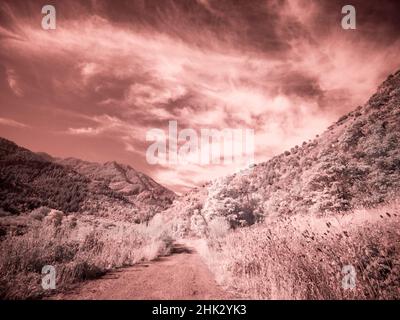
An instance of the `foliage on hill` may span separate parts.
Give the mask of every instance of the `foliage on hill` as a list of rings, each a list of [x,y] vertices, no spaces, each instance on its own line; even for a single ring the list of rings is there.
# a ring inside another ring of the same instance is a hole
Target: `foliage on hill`
[[[0,138],[0,207],[4,210],[14,214],[31,210],[41,206],[47,206],[67,212],[79,211],[84,200],[87,196],[89,180],[72,170],[67,169],[58,164],[46,161],[40,156],[20,147],[9,141]]]
[[[46,154],[36,154],[5,139],[0,138],[0,208],[4,211],[14,214],[30,211],[41,206],[45,206],[65,212],[76,212],[92,214],[100,216],[113,216],[119,219],[132,220],[136,222],[147,221],[158,212],[167,208],[172,202],[175,196],[173,192],[163,187],[150,178],[130,167],[113,162],[103,164],[91,163],[71,158],[66,160],[56,159]]]
[[[328,214],[347,211],[360,207],[372,207],[383,203],[400,190],[400,71],[388,78],[366,104],[342,117],[321,135],[275,157],[268,161],[233,175],[212,181],[199,190],[190,192],[167,211],[171,213],[178,212],[178,222],[185,229],[201,233],[207,223],[217,216],[223,216],[233,227],[250,225],[268,216],[285,214],[306,213]]]

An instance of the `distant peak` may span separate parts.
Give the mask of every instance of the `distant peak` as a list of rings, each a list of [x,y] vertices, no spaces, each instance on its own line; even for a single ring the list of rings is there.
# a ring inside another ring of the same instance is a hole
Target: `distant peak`
[[[111,166],[116,167],[120,165],[115,161],[108,161],[104,163],[103,164],[103,165],[109,167]]]

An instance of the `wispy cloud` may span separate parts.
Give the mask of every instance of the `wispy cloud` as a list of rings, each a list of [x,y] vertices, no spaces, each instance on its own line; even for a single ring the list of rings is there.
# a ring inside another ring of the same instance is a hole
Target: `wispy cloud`
[[[16,121],[12,119],[2,118],[0,118],[0,125],[2,125],[14,127],[19,128],[28,128],[31,127],[23,123]]]
[[[344,32],[340,27],[341,1],[232,1],[228,0],[158,1],[78,1],[55,1],[59,16],[58,29],[48,33],[40,28],[40,8],[36,1],[27,1],[23,7],[19,2],[4,0],[0,6],[0,59],[0,97],[9,107],[20,110],[21,119],[35,119],[42,131],[62,132],[68,141],[90,140],[91,154],[99,154],[100,159],[116,157],[120,161],[126,161],[177,189],[195,185],[216,175],[235,171],[235,167],[152,167],[145,162],[145,152],[150,143],[146,141],[146,132],[154,127],[166,130],[169,120],[177,120],[179,129],[191,128],[199,133],[202,128],[249,128],[255,131],[257,161],[262,161],[317,134],[340,115],[363,103],[374,90],[377,84],[398,67],[400,25],[394,13],[399,6],[394,0],[379,6],[375,1],[353,1],[360,18],[357,31]],[[41,147],[51,153],[54,143],[46,136]],[[377,14],[364,20],[365,14],[376,8]],[[69,147],[71,155],[78,152],[75,148]],[[379,37],[374,36],[373,30],[379,30]]]
[[[7,69],[6,71],[7,81],[9,85],[10,88],[16,96],[21,97],[23,94],[23,92],[19,85],[17,76],[14,70],[12,69]]]

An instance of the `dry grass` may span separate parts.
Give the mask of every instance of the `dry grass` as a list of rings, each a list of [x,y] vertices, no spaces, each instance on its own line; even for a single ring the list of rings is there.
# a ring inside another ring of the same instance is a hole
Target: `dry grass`
[[[62,291],[69,288],[77,282],[97,277],[112,269],[135,264],[136,262],[151,260],[163,255],[169,254],[171,241],[161,218],[157,217],[147,225],[138,225],[127,223],[95,219],[91,217],[84,217],[77,219],[72,216],[64,216],[54,212],[45,214],[35,212],[30,219],[26,216],[24,220],[29,220],[29,230],[22,235],[8,234],[0,243],[0,299],[30,299],[39,298],[55,291],[44,291],[41,286],[42,275],[41,270],[44,265],[53,265],[56,270],[56,291]]]
[[[211,236],[207,242],[197,246],[200,253],[205,259],[221,284],[228,286],[245,298],[262,299],[400,299],[400,224],[399,203],[389,207],[371,210],[360,210],[344,216],[331,216],[327,217],[303,216],[283,217],[248,228],[241,229],[231,232],[224,236]],[[356,271],[356,285],[354,289],[343,289],[342,284],[342,268],[347,265],[353,265]]]

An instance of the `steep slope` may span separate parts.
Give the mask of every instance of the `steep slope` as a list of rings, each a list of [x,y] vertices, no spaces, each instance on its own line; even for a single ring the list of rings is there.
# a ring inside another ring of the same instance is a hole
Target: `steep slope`
[[[200,229],[215,217],[223,216],[233,225],[247,225],[267,215],[295,214],[300,212],[326,214],[331,212],[346,211],[356,207],[370,207],[389,200],[397,194],[400,187],[400,70],[384,82],[366,104],[344,116],[314,140],[307,142],[254,167],[237,174],[213,181],[198,191],[192,191],[167,211],[171,213],[177,211],[180,215],[181,228]]]
[[[50,162],[38,155],[26,149],[19,147],[14,143],[0,137],[0,207],[4,210],[14,214],[31,210],[40,206],[47,206],[67,212],[78,211],[83,204],[85,198],[87,197],[89,180],[81,175],[58,164]]]
[[[64,166],[72,169],[91,180],[93,184],[100,184],[105,186],[139,208],[143,206],[153,206],[155,210],[161,210],[166,208],[171,204],[175,197],[174,193],[168,189],[162,186],[146,175],[137,171],[128,165],[120,164],[114,161],[103,164],[88,162],[73,158],[57,159],[56,162]]]
[[[163,187],[150,178],[128,166],[122,165],[112,162],[103,165],[70,158],[63,160],[54,158],[47,154],[41,153],[34,153],[18,146],[13,142],[0,138],[0,206],[4,211],[16,214],[29,211],[40,206],[45,206],[67,212],[76,212],[130,219],[137,221],[146,220],[159,211],[167,208],[173,201],[175,194],[171,191]]]

